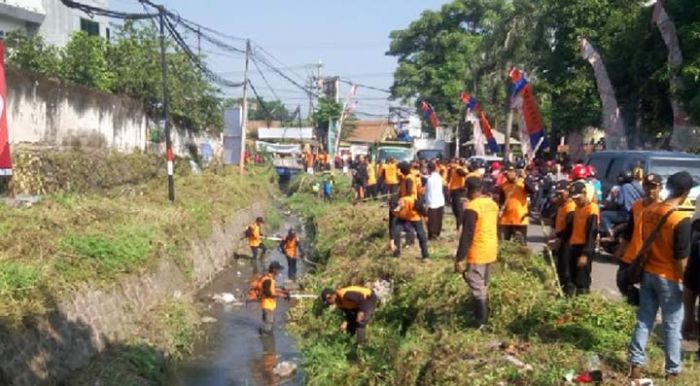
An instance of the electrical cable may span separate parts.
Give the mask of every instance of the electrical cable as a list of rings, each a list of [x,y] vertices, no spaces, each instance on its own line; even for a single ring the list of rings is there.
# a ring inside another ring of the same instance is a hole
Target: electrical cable
[[[270,58],[278,63],[284,67],[288,67],[288,66],[268,51],[263,47],[256,44],[255,47],[261,51],[264,54],[270,57]],[[306,78],[294,71],[289,71],[295,76],[302,81],[306,81]]]
[[[261,56],[258,56],[257,59],[263,64],[269,68],[283,78],[291,83],[295,86],[314,96],[318,97],[318,95],[312,90],[300,84],[269,62],[267,59]],[[255,59],[255,54],[254,57]]]
[[[390,94],[393,93],[389,90],[380,88],[363,84],[359,83],[353,82],[350,80],[342,78],[338,78],[341,83],[349,84],[347,85],[353,85],[371,90],[379,91],[382,92]]]
[[[263,111],[270,121],[271,121],[273,117],[271,113],[267,108],[263,100],[257,92],[257,91],[250,80],[248,80],[248,84],[253,92],[255,96]]]
[[[281,99],[277,94],[265,76],[260,69],[259,65],[253,56],[252,61],[258,72],[268,87],[271,92],[279,102]]]
[[[89,15],[95,15],[109,17],[111,18],[136,20],[156,18],[159,14],[145,13],[146,14],[138,13],[130,13],[115,11],[80,3],[70,0],[60,0],[67,7],[79,10]]]

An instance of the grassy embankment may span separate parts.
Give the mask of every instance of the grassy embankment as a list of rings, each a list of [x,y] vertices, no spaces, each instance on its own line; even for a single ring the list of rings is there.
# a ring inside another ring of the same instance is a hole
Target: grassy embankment
[[[352,204],[345,200],[325,204],[306,191],[307,182],[300,192],[290,198],[290,205],[310,218],[317,229],[314,258],[324,265],[305,279],[305,286],[314,292],[328,286],[341,286],[371,282],[379,278],[393,281],[394,296],[379,308],[369,329],[370,343],[359,350],[350,338],[336,329],[342,319],[339,312],[327,311],[318,317],[318,306],[306,302],[292,310],[289,324],[299,337],[304,360],[304,371],[311,385],[562,385],[568,371],[587,369],[590,355],[596,352],[601,358],[605,384],[621,385],[627,370],[626,350],[634,323],[634,310],[622,302],[610,301],[596,295],[567,299],[557,297],[552,270],[542,258],[519,245],[503,244],[490,284],[491,316],[489,327],[481,331],[473,330],[468,287],[453,270],[453,257],[457,242],[452,217],[446,216],[445,239],[430,244],[432,259],[427,263],[420,262],[417,247],[407,249],[401,259],[392,258],[387,250],[387,208],[375,203]],[[660,336],[655,335],[650,346],[650,376],[656,380],[663,380],[663,356]],[[700,367],[689,358],[681,384],[700,385]],[[508,353],[524,363],[519,366],[506,359]]]
[[[119,280],[123,275],[143,272],[155,266],[160,259],[173,259],[186,274],[193,263],[186,257],[191,241],[209,236],[214,224],[229,219],[234,210],[245,207],[260,199],[268,199],[275,188],[273,172],[266,168],[255,168],[242,177],[238,172],[218,168],[200,175],[190,175],[187,161],[176,167],[182,173],[176,177],[176,203],[171,205],[167,199],[167,185],[161,158],[140,154],[110,154],[104,155],[76,151],[55,153],[43,152],[16,155],[16,179],[21,190],[45,194],[40,202],[29,207],[12,207],[0,204],[0,319],[5,327],[20,328],[22,320],[52,308],[55,303],[83,285],[106,286]],[[200,320],[189,301],[168,301],[152,313],[147,323],[152,325],[152,330],[162,332],[158,338],[134,343],[129,350],[118,355],[111,370],[123,374],[133,373],[156,383],[162,374],[159,357],[163,354],[176,357],[189,350],[194,339],[196,323]]]

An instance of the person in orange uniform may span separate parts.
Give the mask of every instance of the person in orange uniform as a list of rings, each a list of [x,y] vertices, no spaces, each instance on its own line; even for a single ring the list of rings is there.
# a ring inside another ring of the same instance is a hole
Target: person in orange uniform
[[[575,181],[570,188],[570,195],[576,204],[576,208],[574,212],[571,235],[569,239],[570,251],[570,277],[573,284],[568,288],[567,295],[585,294],[590,292],[591,278],[592,259],[594,252],[596,239],[598,232],[598,227],[600,214],[598,205],[593,200],[594,192],[590,190],[585,182],[581,181]]]
[[[415,183],[416,182],[417,186],[418,196],[422,196],[424,192],[423,193],[424,188],[422,179],[421,166],[418,162],[413,162],[411,165],[410,173],[414,178]]]
[[[261,217],[257,217],[254,223],[249,226],[246,231],[246,235],[251,252],[252,259],[254,260],[258,258],[258,252],[260,252],[263,257],[267,250],[266,247],[262,241],[263,234],[262,231],[262,226],[264,223],[264,219]]]
[[[461,216],[463,207],[462,200],[465,193],[465,183],[468,172],[464,167],[464,160],[460,160],[454,164],[450,173],[448,184],[448,189],[452,210],[456,223],[456,229],[459,229],[461,225]]]
[[[550,247],[556,257],[556,265],[559,282],[565,292],[571,287],[572,280],[570,274],[570,246],[568,243],[572,230],[574,213],[576,205],[569,195],[569,183],[565,179],[557,182],[555,188],[557,203],[557,209],[554,220],[554,232],[549,242]]]
[[[408,162],[402,162],[398,165],[400,173],[400,181],[398,191],[400,197],[409,196],[409,195],[415,198],[418,198],[421,185],[420,182],[420,177],[416,177],[416,175]]]
[[[357,342],[359,345],[366,343],[366,330],[367,326],[372,319],[378,300],[376,294],[369,288],[358,286],[352,286],[338,289],[325,288],[321,293],[321,300],[327,306],[334,305],[345,314],[345,319],[340,326],[340,330],[356,336]]]
[[[397,201],[395,199],[390,206],[392,213],[390,226],[391,234],[391,242],[390,246],[395,257],[399,257],[401,249],[401,233],[404,229],[408,232],[415,231],[418,239],[421,251],[421,255],[424,261],[429,258],[428,245],[427,236],[423,224],[422,217],[416,207],[418,201],[417,194],[417,186],[413,181],[414,178],[408,173],[402,184],[401,194]],[[407,163],[404,167],[409,168]]]
[[[462,274],[472,293],[475,311],[475,318],[477,327],[483,327],[488,321],[488,288],[489,276],[492,264],[496,261],[498,252],[498,206],[492,198],[482,194],[483,182],[481,178],[471,177],[466,180],[468,202],[463,216],[461,236],[455,258],[455,270]]]
[[[304,252],[298,236],[295,230],[290,228],[286,237],[281,242],[280,246],[283,253],[284,254],[288,264],[288,279],[294,281],[296,280],[297,268],[297,262],[300,256],[303,256]]]
[[[376,170],[376,166],[374,162],[373,163],[372,158],[369,154],[366,159],[367,178],[366,197],[376,197],[378,192],[377,188],[378,184]]]
[[[677,210],[687,199],[691,189],[698,185],[687,171],[681,171],[668,177],[666,182],[667,198],[661,202],[649,206],[642,214],[642,239],[649,244],[648,256],[641,279],[640,294],[640,304],[637,314],[637,319],[629,348],[630,374],[631,381],[638,381],[641,377],[641,370],[646,363],[645,349],[654,326],[659,308],[661,309],[662,332],[664,345],[666,379],[671,382],[676,381],[682,370],[682,324],[684,318],[695,318],[691,310],[687,310],[684,316],[684,302],[692,299],[684,285],[691,278],[686,275],[686,263],[691,251],[691,212]]]
[[[446,202],[449,194],[448,187],[448,169],[447,162],[439,159],[435,159],[434,161],[435,163],[438,167],[440,176],[441,176],[442,180],[443,190],[443,194],[445,198]]]
[[[390,157],[387,162],[384,166],[382,176],[384,183],[386,191],[384,192],[387,194],[394,194],[398,191],[399,179],[399,173],[398,166],[394,158]]]
[[[616,279],[618,288],[621,293],[631,305],[639,306],[639,290],[633,285],[629,283],[626,273],[627,269],[642,247],[642,215],[644,210],[651,205],[659,202],[662,185],[662,180],[661,176],[651,173],[643,179],[644,198],[633,203],[630,214],[630,219],[624,231],[621,235],[620,244],[616,252],[615,256],[619,263]]]
[[[277,303],[276,298],[289,298],[289,294],[284,288],[277,288],[276,283],[276,278],[283,269],[282,265],[276,261],[270,263],[267,274],[261,279],[262,289],[262,296],[261,300],[262,316],[263,325],[261,329],[261,333],[268,334],[272,334],[274,323],[274,316]]]
[[[307,173],[309,174],[313,174],[314,170],[314,154],[310,151],[308,151],[303,153],[304,164],[306,168]]]
[[[513,164],[506,165],[506,181],[500,186],[499,195],[499,201],[501,205],[501,210],[499,220],[499,224],[501,231],[501,238],[504,240],[510,240],[514,237],[518,237],[521,243],[526,244],[527,239],[528,213],[528,203],[527,199],[528,195],[536,191],[531,179],[518,176],[525,173],[520,164],[517,171]]]

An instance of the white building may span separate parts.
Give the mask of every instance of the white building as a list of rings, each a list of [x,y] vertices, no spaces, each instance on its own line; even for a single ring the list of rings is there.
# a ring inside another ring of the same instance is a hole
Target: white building
[[[29,35],[40,34],[49,45],[63,46],[67,43],[74,32],[82,30],[91,35],[98,35],[109,39],[110,35],[108,19],[100,16],[90,16],[80,11],[66,7],[60,0],[0,0],[0,31],[2,35],[14,30],[21,30]],[[82,3],[107,9],[107,0],[78,0]]]

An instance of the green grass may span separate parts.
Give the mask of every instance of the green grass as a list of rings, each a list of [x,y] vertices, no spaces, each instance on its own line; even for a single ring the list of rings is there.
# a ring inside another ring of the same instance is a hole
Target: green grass
[[[318,312],[317,303],[301,303],[290,311],[289,326],[298,337],[303,355],[304,372],[310,385],[499,385],[561,385],[567,372],[586,370],[590,354],[595,353],[602,359],[607,385],[621,384],[627,370],[626,353],[635,320],[635,309],[623,303],[604,299],[599,294],[572,298],[558,298],[552,268],[542,258],[517,245],[502,244],[498,262],[492,272],[489,290],[491,312],[490,327],[480,331],[474,330],[469,290],[463,280],[453,272],[451,260],[456,246],[452,218],[445,225],[447,238],[430,244],[432,259],[428,264],[419,262],[416,248],[406,250],[400,259],[390,257],[387,246],[386,208],[374,203],[352,204],[344,200],[330,204],[317,201],[309,194],[302,192],[290,197],[290,205],[313,219],[316,230],[314,259],[324,264],[300,284],[312,293],[329,286],[362,285],[380,278],[394,281],[394,295],[378,309],[369,330],[369,345],[358,349],[351,339],[337,330],[341,317],[338,311]],[[663,378],[663,358],[659,336],[655,333],[648,348],[650,366],[647,372],[657,382]],[[531,371],[520,369],[505,360],[505,352],[498,347],[502,341],[518,346],[516,357],[533,367]],[[681,385],[700,385],[700,367],[689,359]]]
[[[191,273],[193,263],[187,255],[192,241],[211,235],[213,224],[220,224],[229,219],[236,210],[251,205],[254,201],[268,199],[275,188],[269,181],[274,175],[269,168],[253,168],[245,176],[229,169],[175,178],[176,200],[174,204],[168,203],[165,179],[157,179],[125,190],[121,188],[101,194],[87,194],[63,193],[48,197],[29,208],[0,207],[0,318],[18,322],[25,316],[43,313],[45,305],[64,295],[82,283],[100,286],[109,284],[119,279],[121,275],[144,270],[155,265],[160,258],[172,258],[182,269],[185,274]]]

